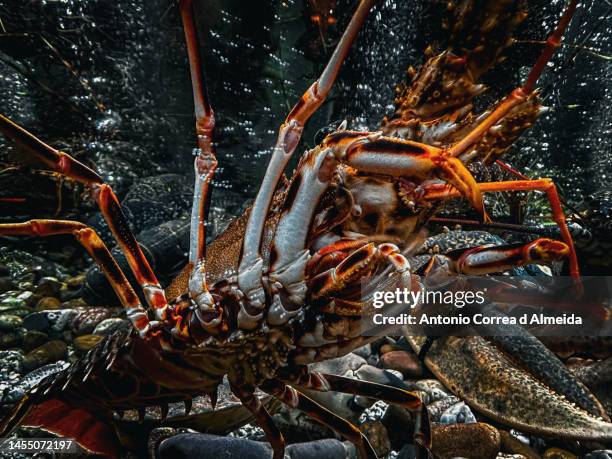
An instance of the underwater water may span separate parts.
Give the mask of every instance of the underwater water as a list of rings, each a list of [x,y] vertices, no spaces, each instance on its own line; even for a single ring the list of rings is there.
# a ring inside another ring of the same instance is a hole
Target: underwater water
[[[24,3],[5,0],[0,6],[2,17],[0,90],[3,112],[53,145],[61,147],[94,166],[121,193],[134,178],[169,172],[191,175],[194,143],[191,91],[178,10],[169,1],[45,1]],[[217,115],[217,147],[220,164],[215,186],[236,192],[243,200],[253,197],[263,173],[278,129],[288,111],[321,70],[350,15],[353,2],[339,0],[334,11],[338,22],[323,32],[312,23],[302,1],[242,1],[206,2],[198,18],[210,96]],[[607,2],[594,0],[581,3],[574,23],[565,37],[565,43],[541,81],[546,105],[551,108],[506,156],[509,162],[530,176],[552,176],[572,203],[609,187],[610,35],[604,16],[608,8]],[[426,45],[441,46],[445,38],[439,4],[420,0],[413,2],[384,1],[379,4],[354,45],[330,98],[308,125],[299,152],[314,145],[318,130],[347,118],[350,127],[376,129],[383,117],[393,112],[394,86],[403,79],[408,65],[421,65]],[[530,16],[517,33],[518,43],[507,52],[508,60],[484,78],[490,89],[483,99],[483,106],[510,91],[536,58],[540,45],[524,41],[543,39],[560,12],[563,2],[536,2],[530,6]],[[2,141],[1,157],[6,159],[9,146]]]

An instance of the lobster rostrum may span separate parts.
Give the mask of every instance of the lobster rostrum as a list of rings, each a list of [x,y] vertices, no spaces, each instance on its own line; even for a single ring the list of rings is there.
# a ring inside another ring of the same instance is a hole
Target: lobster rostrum
[[[185,401],[187,405],[194,396],[208,394],[214,401],[218,386],[226,376],[234,393],[253,414],[273,446],[275,459],[283,458],[284,439],[255,393],[256,387],[305,412],[355,443],[362,458],[376,458],[374,450],[357,428],[307,397],[301,390],[338,391],[375,398],[407,408],[415,414],[414,442],[423,458],[431,446],[427,409],[416,393],[392,387],[309,371],[307,364],[343,355],[375,338],[365,336],[361,319],[371,308],[371,292],[401,286],[412,289],[423,288],[403,252],[409,251],[420,229],[435,212],[435,202],[462,196],[487,220],[482,192],[512,190],[539,190],[547,192],[564,242],[541,239],[519,246],[477,247],[448,260],[451,272],[481,274],[530,263],[544,263],[569,257],[571,275],[579,276],[574,250],[554,184],[548,179],[478,184],[465,165],[476,157],[496,159],[538,111],[534,87],[569,23],[578,2],[571,1],[524,84],[480,117],[471,116],[470,100],[484,89],[474,82],[483,70],[494,63],[510,36],[497,36],[498,49],[488,55],[483,44],[469,44],[475,51],[459,55],[451,49],[429,60],[410,86],[400,91],[397,113],[376,132],[349,131],[345,123],[303,156],[288,182],[283,173],[299,142],[305,123],[324,101],[357,34],[374,5],[374,0],[361,0],[327,66],[289,114],[280,131],[254,204],[208,247],[205,243],[209,188],[217,165],[213,139],[215,120],[203,74],[192,0],[179,1],[186,39],[194,97],[198,151],[195,161],[195,181],[189,265],[164,292],[131,232],[116,195],[97,173],[67,154],[51,147],[1,114],[0,131],[53,170],[88,186],[147,299],[144,306],[105,245],[90,227],[75,221],[40,220],[0,225],[0,235],[38,235],[73,234],[104,271],[125,309],[133,328],[112,335],[65,371],[45,379],[28,393],[0,423],[0,436],[6,436],[20,425],[38,426],[52,432],[74,438],[90,451],[116,457],[117,441],[109,421],[113,413],[159,405],[164,419],[170,402]],[[493,21],[485,31],[512,30],[524,15],[509,2],[495,2]],[[460,10],[459,23],[469,12]]]

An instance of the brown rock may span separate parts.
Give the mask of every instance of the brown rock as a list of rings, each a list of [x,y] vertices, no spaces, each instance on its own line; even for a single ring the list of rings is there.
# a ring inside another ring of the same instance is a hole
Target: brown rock
[[[85,308],[89,308],[90,306],[81,298],[76,298],[63,302],[62,305],[62,309],[72,309]]]
[[[66,283],[67,283],[67,287],[71,290],[76,290],[78,289],[84,284],[85,280],[85,274],[82,274],[75,276],[68,279]]]
[[[381,355],[392,351],[397,350],[397,346],[387,343],[385,343],[380,347],[379,352]]]
[[[48,341],[48,337],[46,333],[40,331],[34,330],[28,330],[23,338],[22,346],[24,351],[28,352],[42,345]]]
[[[89,334],[81,336],[75,338],[73,342],[75,349],[79,354],[83,354],[90,350],[101,341],[105,337],[98,335]]]
[[[47,296],[49,297],[44,297],[40,299],[37,303],[35,308],[37,311],[50,310],[56,310],[61,308],[61,304],[60,300],[54,297]]]
[[[493,426],[483,423],[472,423],[468,424],[436,425],[432,426],[432,452],[435,457],[443,458],[462,457],[468,457],[471,459],[495,459],[500,449],[500,434]]]
[[[51,296],[55,297],[58,296],[61,289],[62,283],[57,279],[53,277],[43,277],[39,282],[33,293],[43,296]]]
[[[579,457],[574,454],[568,451],[559,448],[553,447],[555,448],[550,448],[546,450],[543,456],[544,459],[576,459]]]
[[[402,350],[394,350],[385,353],[380,357],[380,361],[384,369],[390,369],[399,371],[406,377],[419,377],[423,375],[423,367],[417,356],[406,351]]]
[[[23,364],[24,368],[29,371],[33,370],[47,364],[55,362],[66,357],[67,347],[63,341],[55,340],[46,343],[36,348],[30,352],[24,357]]]

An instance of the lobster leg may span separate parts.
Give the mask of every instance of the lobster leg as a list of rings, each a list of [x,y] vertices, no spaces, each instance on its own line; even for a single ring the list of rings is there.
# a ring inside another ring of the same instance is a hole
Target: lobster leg
[[[246,227],[239,267],[238,285],[247,297],[251,306],[257,309],[262,309],[265,298],[262,283],[263,262],[260,251],[264,226],[273,197],[284,170],[300,140],[304,126],[313,113],[320,107],[329,93],[342,65],[357,34],[374,4],[374,0],[361,0],[348,26],[338,44],[329,62],[320,76],[305,93],[289,114],[285,122],[281,127],[263,180],[252,207]]]
[[[325,392],[332,391],[357,395],[372,398],[400,406],[415,414],[414,444],[418,447],[418,457],[428,458],[427,452],[431,447],[431,435],[428,412],[426,407],[417,394],[403,389],[376,383],[334,375],[310,372],[305,379],[302,374],[302,385],[295,383],[305,389]]]
[[[477,184],[481,192],[518,191],[540,191],[546,193],[551,206],[553,217],[561,232],[562,239],[569,249],[569,267],[570,273],[573,278],[578,279],[580,275],[577,257],[572,237],[569,231],[558,193],[555,185],[551,179],[544,178],[535,180],[522,180],[502,182],[481,183]],[[447,199],[459,196],[458,192],[442,185],[434,184],[425,187],[425,192],[422,199],[432,200]]]
[[[129,320],[141,336],[145,336],[151,326],[145,311],[141,304],[139,299],[119,266],[104,243],[93,229],[79,222],[58,220],[49,220],[37,219],[22,223],[0,224],[0,235],[7,236],[22,236],[31,235],[39,237],[66,234],[72,234],[82,245],[102,270],[106,276],[125,309]]]
[[[332,294],[340,290],[352,282],[358,281],[362,278],[364,269],[371,269],[378,260],[387,260],[394,268],[397,272],[409,274],[410,265],[408,261],[400,252],[399,248],[393,244],[388,243],[384,243],[377,246],[373,243],[368,243],[357,249],[335,267],[315,276],[309,280],[309,289],[311,292],[311,297],[315,299]]]
[[[556,50],[560,45],[562,37],[569,24],[575,12],[577,5],[577,0],[571,0],[563,15],[552,34],[548,37],[546,44],[538,60],[532,68],[527,78],[521,87],[517,88],[508,96],[477,126],[460,141],[448,148],[448,154],[453,157],[459,156],[472,146],[493,126],[503,118],[515,107],[523,103],[533,94],[536,83]]]
[[[268,440],[272,446],[273,452],[273,459],[284,459],[285,443],[283,435],[273,422],[272,418],[257,396],[254,393],[254,388],[244,388],[231,384],[232,391],[241,401],[244,406],[253,414],[259,425],[264,431]]]
[[[309,416],[333,430],[348,440],[355,444],[361,459],[377,459],[376,453],[363,433],[354,425],[325,408],[294,388],[287,385],[280,381],[274,380],[265,382],[261,389],[273,395],[283,403],[291,407],[302,411]]]
[[[185,36],[191,75],[196,122],[196,130],[198,150],[194,163],[195,175],[194,196],[191,219],[189,262],[191,266],[191,272],[189,282],[189,292],[191,297],[198,306],[198,311],[196,315],[201,325],[208,331],[213,333],[221,323],[221,310],[215,303],[209,292],[206,279],[206,229],[208,212],[210,200],[210,185],[218,164],[213,143],[213,135],[215,124],[214,112],[210,104],[207,86],[200,56],[197,33],[194,17],[193,0],[181,0],[179,5]]]
[[[545,238],[540,238],[531,242],[497,246],[480,246],[462,251],[452,252],[442,256],[450,261],[451,272],[458,274],[475,275],[482,275],[505,271],[513,268],[530,264],[547,263],[554,261],[559,261],[567,257],[570,252],[569,248],[565,243]]]
[[[333,178],[338,163],[344,163],[360,171],[387,175],[417,177],[426,180],[436,177],[442,178],[469,197],[474,206],[486,216],[480,191],[474,178],[459,159],[446,157],[444,150],[418,143],[392,138],[383,137],[378,133],[339,131],[328,136],[322,145],[304,155],[286,193],[271,249],[271,260],[268,277],[274,297],[273,306],[268,313],[269,323],[276,325],[287,321],[289,317],[298,313],[300,309],[286,310],[287,303],[302,305],[307,291],[304,279],[310,253],[307,247],[307,237],[316,207]],[[258,324],[264,313],[253,314],[242,305],[238,317],[238,327],[244,329],[254,329]],[[359,252],[356,257],[363,256],[367,258],[367,250],[372,250],[372,246],[364,252]],[[335,279],[331,278],[326,283],[334,283]],[[346,259],[344,266],[350,266]],[[289,301],[281,302],[281,297]],[[282,288],[283,295],[279,294]]]
[[[105,184],[98,174],[66,153],[57,150],[46,144],[24,129],[0,113],[0,131],[9,138],[16,142],[27,152],[55,171],[66,176],[91,187],[92,194],[100,209],[104,218],[125,255],[128,262],[139,284],[142,288],[148,303],[159,318],[167,303],[164,292],[130,229],[126,218],[121,208],[119,201],[109,185]]]

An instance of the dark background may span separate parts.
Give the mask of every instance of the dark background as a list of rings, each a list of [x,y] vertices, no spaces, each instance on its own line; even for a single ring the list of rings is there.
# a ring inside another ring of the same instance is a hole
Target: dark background
[[[191,91],[184,42],[177,5],[172,0],[36,0],[0,0],[0,110],[48,142],[96,168],[122,197],[135,179],[169,172],[182,174],[191,185],[194,140]],[[220,166],[215,183],[218,200],[245,201],[253,197],[262,176],[278,127],[294,102],[317,76],[354,9],[356,0],[339,0],[333,13],[339,22],[322,32],[311,20],[305,0],[272,1],[196,0],[210,93],[218,117],[217,146]],[[516,146],[506,158],[529,176],[553,176],[571,203],[579,203],[585,195],[610,187],[610,64],[610,20],[600,21],[610,7],[606,0],[585,0],[581,5],[554,65],[541,81],[550,110]],[[353,48],[330,99],[310,122],[298,152],[314,144],[318,130],[346,118],[350,127],[375,129],[384,115],[391,113],[395,86],[404,76],[407,64],[420,65],[423,50],[429,43],[440,49],[447,33],[440,27],[445,14],[445,1],[379,1]],[[508,60],[484,78],[491,91],[480,100],[483,107],[513,89],[534,61],[541,46],[523,40],[543,40],[556,21],[565,2],[532,1],[529,6],[530,16],[517,33],[519,43],[507,52]],[[15,163],[19,153],[0,136],[0,171]],[[32,190],[21,189],[27,181],[4,182],[0,196],[18,196]],[[24,214],[24,209],[0,205],[2,217]],[[575,45],[588,47],[574,56]]]

